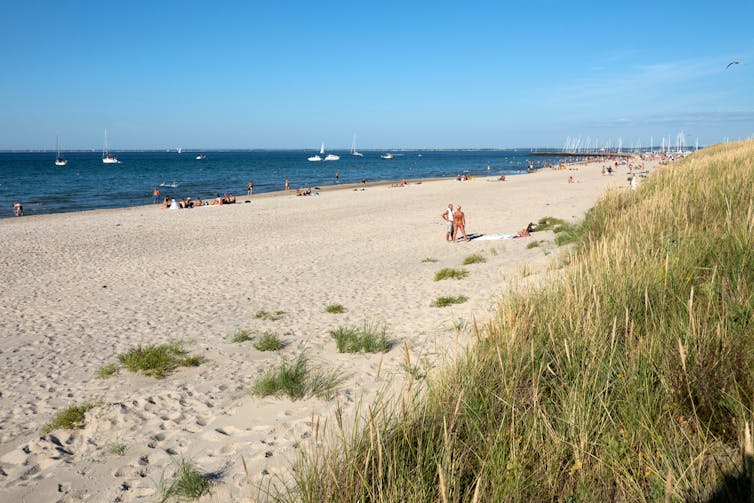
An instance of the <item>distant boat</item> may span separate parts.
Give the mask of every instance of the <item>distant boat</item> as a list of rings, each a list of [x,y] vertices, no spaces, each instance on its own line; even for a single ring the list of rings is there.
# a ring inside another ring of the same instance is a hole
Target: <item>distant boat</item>
[[[180,154],[182,153],[182,148],[179,147],[177,150],[177,153]]]
[[[363,157],[363,154],[357,151],[356,146],[356,136],[354,133],[351,150],[351,154],[352,156]]]
[[[332,154],[327,154],[327,155],[324,159],[324,161],[335,161],[340,160],[340,157],[338,155]]]
[[[381,155],[381,159],[387,160],[391,160],[395,158],[394,157],[391,153],[388,153]]]
[[[108,140],[107,131],[105,128],[104,137],[103,153],[102,162],[105,164],[117,164],[121,162],[115,156],[108,151]]]
[[[325,147],[323,142],[320,150],[319,155],[317,155],[311,156],[307,158],[308,161],[312,161],[314,162],[318,161],[322,161],[322,157],[321,156],[325,154]]]
[[[198,155],[194,158],[197,160],[206,160],[206,155]]]
[[[66,166],[68,161],[62,157],[60,153],[59,140],[58,136],[56,136],[56,151],[57,151],[55,163],[56,166]]]

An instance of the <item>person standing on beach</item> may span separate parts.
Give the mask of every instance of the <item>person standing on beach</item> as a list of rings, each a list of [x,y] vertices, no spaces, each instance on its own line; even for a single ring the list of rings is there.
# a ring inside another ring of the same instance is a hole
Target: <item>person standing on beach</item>
[[[289,180],[287,176],[285,179],[285,189],[286,191],[290,190]]]
[[[441,216],[446,223],[446,241],[451,241],[453,234],[453,225],[454,211],[453,204],[449,204],[447,208],[443,212]]]
[[[459,231],[463,235],[464,239],[468,242],[469,240],[465,232],[465,214],[463,213],[460,205],[459,204],[453,214],[453,233],[452,240],[455,242],[457,235]]]
[[[153,191],[153,204],[159,204],[160,192],[158,188],[158,187],[155,187]]]
[[[251,196],[253,192],[253,182],[254,181],[250,180],[247,185],[248,193],[249,196]]]

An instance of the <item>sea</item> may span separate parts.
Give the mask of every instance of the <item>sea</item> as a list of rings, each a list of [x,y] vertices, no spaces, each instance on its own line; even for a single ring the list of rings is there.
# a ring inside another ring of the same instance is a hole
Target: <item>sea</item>
[[[381,159],[385,151],[363,151],[363,157],[352,156],[349,152],[329,151],[342,157],[337,161],[310,162],[306,159],[317,152],[297,150],[273,151],[143,151],[114,152],[120,164],[103,164],[101,152],[66,152],[67,166],[54,165],[55,152],[0,152],[0,219],[14,216],[13,203],[17,201],[23,205],[25,215],[33,215],[138,206],[152,203],[152,190],[158,186],[162,196],[209,199],[224,194],[246,195],[248,182],[253,181],[255,194],[284,190],[285,178],[289,179],[291,189],[357,183],[365,179],[371,182],[406,179],[410,180],[464,176],[507,176],[527,174],[531,162],[534,168],[560,161],[556,153],[549,157],[533,156],[531,149],[511,150],[438,150],[392,151],[393,160]]]

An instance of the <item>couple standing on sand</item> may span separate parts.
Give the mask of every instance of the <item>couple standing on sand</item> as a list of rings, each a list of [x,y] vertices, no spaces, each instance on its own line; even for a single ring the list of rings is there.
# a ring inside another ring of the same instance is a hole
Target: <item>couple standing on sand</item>
[[[465,232],[465,214],[461,211],[462,209],[459,204],[454,210],[453,204],[449,204],[447,209],[444,210],[441,216],[446,222],[447,227],[446,230],[446,241],[451,241],[455,242],[457,234],[460,231],[466,241],[470,241],[469,240]]]

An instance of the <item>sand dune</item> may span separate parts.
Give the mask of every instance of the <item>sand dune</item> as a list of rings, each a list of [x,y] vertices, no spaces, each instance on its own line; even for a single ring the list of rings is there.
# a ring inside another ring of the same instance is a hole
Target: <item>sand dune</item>
[[[508,178],[504,183],[491,179],[433,181],[396,188],[375,185],[364,190],[332,190],[310,197],[256,197],[248,204],[175,211],[146,207],[0,220],[2,296],[0,303],[0,360],[3,371],[0,400],[0,499],[7,501],[130,501],[153,497],[158,481],[182,457],[193,459],[202,470],[223,473],[210,501],[248,500],[257,496],[257,484],[286,473],[300,448],[312,442],[312,421],[330,416],[337,403],[347,415],[391,381],[397,390],[406,378],[402,345],[405,341],[414,363],[430,368],[468,341],[468,329],[456,329],[464,322],[487,319],[510,279],[543,270],[557,252],[550,231],[515,240],[446,243],[440,214],[450,201],[463,206],[470,234],[511,233],[544,216],[579,219],[608,186],[628,191],[624,167],[614,176],[601,176],[598,163],[572,171],[547,171]],[[254,380],[266,370],[304,351],[321,368],[338,369],[344,375],[335,401],[256,398],[248,392]],[[97,370],[133,346],[181,340],[188,350],[207,359],[200,367],[182,368],[161,380],[122,371],[107,379],[96,379]],[[328,332],[340,326],[359,326],[366,322],[384,324],[397,344],[386,355],[339,354]],[[97,405],[87,413],[85,428],[41,434],[42,427],[63,407],[90,402]],[[256,351],[249,342],[233,344],[229,337],[240,328],[257,332],[274,331],[287,345],[281,352]],[[444,267],[461,267],[464,258],[476,252],[487,262],[465,266],[470,275],[462,280],[433,281],[434,272]],[[465,295],[469,302],[446,308],[430,307],[432,301],[443,295]],[[257,311],[285,311],[277,321],[254,318]],[[324,307],[337,302],[347,308],[344,314],[326,314]],[[565,183],[570,174],[578,183]]]

